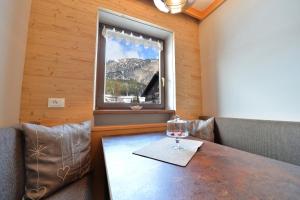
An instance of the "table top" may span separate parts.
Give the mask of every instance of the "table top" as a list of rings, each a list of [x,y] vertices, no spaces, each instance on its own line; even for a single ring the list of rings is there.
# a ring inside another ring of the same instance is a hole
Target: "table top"
[[[225,199],[300,199],[300,167],[298,166],[260,156],[217,144],[205,141],[201,148],[200,148],[186,167],[182,167],[132,154],[132,152],[141,148],[150,143],[166,137],[164,134],[154,133],[156,134],[148,134],[125,136],[106,137],[102,139],[110,196],[112,200],[169,200]]]

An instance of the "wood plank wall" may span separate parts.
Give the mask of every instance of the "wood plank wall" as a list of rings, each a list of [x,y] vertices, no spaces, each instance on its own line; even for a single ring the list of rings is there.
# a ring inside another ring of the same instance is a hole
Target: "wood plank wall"
[[[177,113],[183,117],[188,119],[197,118],[201,113],[201,81],[198,23],[198,21],[184,14],[172,15],[161,13],[154,6],[152,1],[148,0],[32,0],[32,5],[30,21],[22,90],[21,109],[20,121],[35,121],[47,125],[54,125],[67,122],[78,122],[84,120],[91,119],[93,114],[93,89],[96,31],[97,9],[101,7],[109,9],[147,21],[165,27],[174,31],[176,36],[176,71],[177,103]],[[66,107],[62,109],[51,109],[47,108],[47,99],[50,97],[66,97]]]

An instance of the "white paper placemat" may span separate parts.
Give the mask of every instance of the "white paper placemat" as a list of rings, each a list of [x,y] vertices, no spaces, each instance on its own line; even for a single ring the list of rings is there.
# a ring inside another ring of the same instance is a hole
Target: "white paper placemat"
[[[152,143],[144,147],[143,148],[133,152],[133,154],[134,154],[154,159],[162,161],[181,166],[186,166],[189,162],[198,149],[203,143],[202,141],[193,140],[185,139],[180,139],[180,146],[184,148],[179,150],[173,148],[174,145],[176,145],[175,140],[175,138],[170,138],[168,137]]]

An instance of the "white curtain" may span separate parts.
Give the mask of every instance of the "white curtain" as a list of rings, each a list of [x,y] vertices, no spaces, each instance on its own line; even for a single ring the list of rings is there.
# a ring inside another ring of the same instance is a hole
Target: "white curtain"
[[[104,26],[102,31],[102,35],[107,39],[109,38],[118,40],[119,41],[123,40],[127,43],[130,43],[136,45],[142,45],[146,48],[153,48],[158,50],[161,51],[163,50],[163,46],[161,42],[159,41],[154,41],[150,38],[151,39],[144,39],[142,35],[138,36],[133,35],[132,33],[130,34],[126,33],[123,31],[118,31],[114,28],[112,29]]]

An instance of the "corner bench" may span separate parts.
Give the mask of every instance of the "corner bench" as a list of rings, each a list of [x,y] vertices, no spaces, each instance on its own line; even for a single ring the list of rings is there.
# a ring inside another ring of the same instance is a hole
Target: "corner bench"
[[[269,120],[259,120],[245,119],[229,118],[215,117],[215,126],[214,130],[215,136],[215,142],[223,145],[235,148],[241,150],[260,155],[297,165],[300,165],[300,122],[273,121]],[[202,119],[205,117],[199,117]]]

